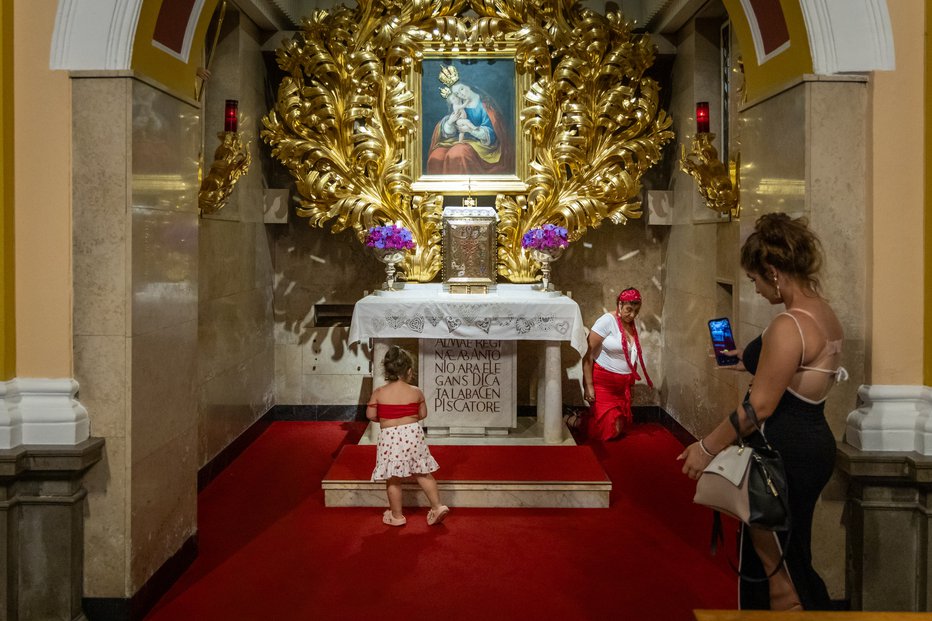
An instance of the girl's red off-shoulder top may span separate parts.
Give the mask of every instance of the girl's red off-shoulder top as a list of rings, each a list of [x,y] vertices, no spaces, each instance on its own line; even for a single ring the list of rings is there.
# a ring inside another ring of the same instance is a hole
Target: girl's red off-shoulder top
[[[397,419],[412,416],[418,417],[420,402],[413,402],[406,404],[387,404],[377,403],[376,406],[378,417],[381,419]]]

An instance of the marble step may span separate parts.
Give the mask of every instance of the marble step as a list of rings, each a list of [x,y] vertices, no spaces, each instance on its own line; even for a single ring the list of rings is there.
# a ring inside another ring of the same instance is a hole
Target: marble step
[[[431,445],[431,451],[441,467],[435,474],[444,504],[452,506],[473,507],[603,508],[608,508],[612,483],[589,446],[519,446]],[[350,445],[343,447],[322,482],[327,507],[363,506],[378,507],[387,506],[384,483],[369,481],[375,462],[376,447],[372,445]],[[426,506],[427,502],[416,483],[403,484],[405,506]]]

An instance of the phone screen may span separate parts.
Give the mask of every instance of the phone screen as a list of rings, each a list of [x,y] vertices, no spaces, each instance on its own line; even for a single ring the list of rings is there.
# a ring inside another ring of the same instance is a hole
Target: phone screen
[[[713,348],[718,366],[728,366],[737,364],[739,360],[737,356],[732,356],[724,355],[721,351],[728,350],[735,350],[736,347],[729,319],[727,318],[712,319],[708,322]]]

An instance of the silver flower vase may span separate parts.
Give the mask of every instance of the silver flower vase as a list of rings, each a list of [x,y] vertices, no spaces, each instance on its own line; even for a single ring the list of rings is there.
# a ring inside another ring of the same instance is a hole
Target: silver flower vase
[[[548,291],[552,289],[552,284],[550,281],[551,263],[559,258],[562,254],[564,248],[557,248],[552,250],[532,249],[531,254],[532,258],[541,264],[541,282],[540,289],[544,291]]]
[[[376,255],[382,262],[386,264],[386,281],[384,287],[387,290],[394,290],[394,286],[396,273],[396,265],[401,262],[404,258],[405,251],[401,249],[376,249],[374,248]]]

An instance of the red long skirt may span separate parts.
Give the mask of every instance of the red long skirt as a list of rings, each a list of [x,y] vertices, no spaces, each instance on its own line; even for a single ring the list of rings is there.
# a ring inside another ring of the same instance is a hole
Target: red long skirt
[[[633,421],[631,405],[631,388],[635,381],[635,376],[631,374],[620,374],[609,371],[594,363],[593,372],[593,382],[595,394],[595,401],[591,404],[588,420],[587,435],[590,440],[608,440],[616,435],[615,422],[618,418],[622,418],[626,427],[630,425]]]

